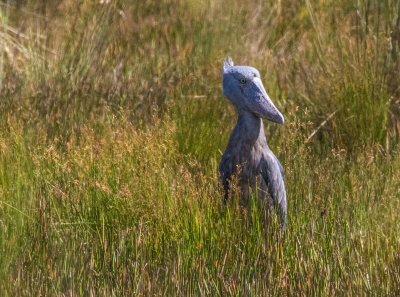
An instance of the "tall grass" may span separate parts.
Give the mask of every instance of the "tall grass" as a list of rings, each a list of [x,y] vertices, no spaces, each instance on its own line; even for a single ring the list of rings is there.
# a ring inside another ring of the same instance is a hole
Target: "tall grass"
[[[387,116],[394,78],[387,79],[393,65],[390,37],[398,10],[399,1],[283,1],[266,3],[258,1],[226,3],[222,1],[107,1],[85,2],[32,0],[0,5],[2,25],[3,70],[0,109],[0,290],[3,296],[121,296],[143,295],[202,296],[304,296],[361,295],[396,296],[400,294],[400,201],[400,151],[395,147],[389,152],[383,149],[387,128]],[[224,206],[217,180],[218,163],[236,119],[235,111],[221,95],[221,62],[228,53],[239,64],[251,64],[260,70],[267,91],[286,118],[283,127],[265,122],[268,143],[284,165],[288,198],[288,229],[282,238],[276,217],[270,217],[252,201],[245,209],[234,200]],[[7,8],[10,18],[3,18]]]

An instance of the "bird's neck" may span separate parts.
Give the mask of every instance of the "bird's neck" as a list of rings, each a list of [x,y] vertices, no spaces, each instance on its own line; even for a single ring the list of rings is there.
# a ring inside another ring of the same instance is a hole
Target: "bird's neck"
[[[258,141],[266,142],[263,122],[261,118],[250,112],[243,110],[238,110],[238,120],[235,129],[239,130],[240,138],[250,143],[254,143]]]

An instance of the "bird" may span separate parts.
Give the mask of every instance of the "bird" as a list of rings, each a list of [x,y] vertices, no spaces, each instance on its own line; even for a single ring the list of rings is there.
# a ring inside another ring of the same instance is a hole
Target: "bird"
[[[284,124],[284,117],[276,107],[268,95],[264,87],[258,69],[248,66],[235,66],[232,58],[228,57],[223,61],[223,79],[222,84],[224,96],[233,104],[237,111],[238,117],[236,125],[231,134],[225,151],[222,156],[219,166],[219,178],[223,188],[225,204],[233,190],[233,181],[236,180],[236,187],[239,191],[240,196],[248,200],[251,189],[261,201],[266,201],[269,209],[275,209],[280,218],[282,231],[285,231],[287,216],[287,207],[284,170],[278,159],[270,149],[267,143],[264,128],[263,119],[279,124]]]

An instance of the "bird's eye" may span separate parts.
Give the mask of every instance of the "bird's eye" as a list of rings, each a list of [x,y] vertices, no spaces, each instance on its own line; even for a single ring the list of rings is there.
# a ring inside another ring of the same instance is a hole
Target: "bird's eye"
[[[242,78],[240,80],[239,78],[239,82],[242,84],[244,84],[248,81],[246,79]]]

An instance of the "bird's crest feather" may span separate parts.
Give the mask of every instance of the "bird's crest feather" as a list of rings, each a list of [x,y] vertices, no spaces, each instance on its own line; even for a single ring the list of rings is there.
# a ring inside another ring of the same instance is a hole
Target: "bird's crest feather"
[[[223,63],[223,72],[226,72],[228,68],[232,67],[233,65],[234,67],[234,63],[231,57],[227,57],[227,59],[226,57]]]

